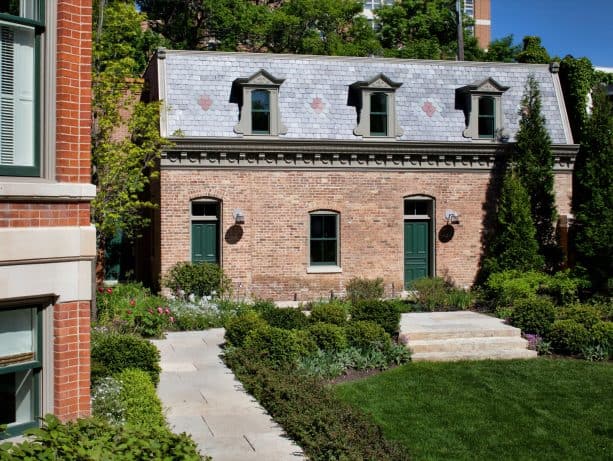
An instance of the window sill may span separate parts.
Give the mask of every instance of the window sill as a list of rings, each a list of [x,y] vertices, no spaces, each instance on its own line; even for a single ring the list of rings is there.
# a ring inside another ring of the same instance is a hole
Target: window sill
[[[34,201],[90,201],[96,196],[96,189],[94,185],[83,183],[57,183],[51,182],[47,183],[39,182],[4,182],[4,177],[0,182],[0,200]]]
[[[323,265],[321,266],[308,266],[307,269],[307,274],[310,273],[316,274],[333,273],[342,273],[342,268],[338,266],[327,265]]]

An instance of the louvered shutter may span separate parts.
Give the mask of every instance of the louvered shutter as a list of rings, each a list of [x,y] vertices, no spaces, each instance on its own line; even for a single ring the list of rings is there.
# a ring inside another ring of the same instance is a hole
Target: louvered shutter
[[[34,44],[35,36],[34,29],[30,27],[11,25],[0,21],[0,166],[31,166],[35,165],[34,148],[34,97],[35,87]]]

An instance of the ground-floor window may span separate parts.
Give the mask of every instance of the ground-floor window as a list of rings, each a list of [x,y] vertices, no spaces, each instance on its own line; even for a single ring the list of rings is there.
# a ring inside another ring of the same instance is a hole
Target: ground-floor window
[[[0,438],[13,436],[30,427],[36,426],[40,405],[40,378],[42,367],[42,308],[34,306],[16,307],[0,307],[0,425],[7,425],[7,432],[0,434]]]
[[[340,242],[339,233],[339,214],[334,212],[324,211],[319,211],[310,213],[310,238],[309,242],[310,250],[310,265],[315,266],[339,266],[339,246]]]
[[[213,199],[200,199],[191,202],[191,256],[192,262],[207,262],[219,264],[220,260],[220,208],[220,202]]]

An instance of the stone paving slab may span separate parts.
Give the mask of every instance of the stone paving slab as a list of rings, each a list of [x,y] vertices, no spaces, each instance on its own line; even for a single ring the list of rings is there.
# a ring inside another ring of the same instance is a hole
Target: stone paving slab
[[[162,403],[167,410],[166,415],[172,430],[178,433],[186,432],[192,436],[202,453],[213,457],[214,461],[249,461],[253,460],[294,461],[306,459],[300,448],[284,435],[281,427],[276,424],[254,398],[245,392],[242,386],[219,357],[224,335],[224,329],[211,329],[205,331],[168,333],[166,339],[153,341],[160,351],[162,371],[157,391]]]

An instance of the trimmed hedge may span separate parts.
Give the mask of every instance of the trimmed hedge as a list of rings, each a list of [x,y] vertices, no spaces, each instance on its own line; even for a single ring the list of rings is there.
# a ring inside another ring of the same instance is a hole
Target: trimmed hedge
[[[363,413],[337,398],[325,386],[321,380],[294,373],[289,369],[274,370],[262,362],[256,360],[246,351],[237,350],[225,355],[225,361],[233,370],[244,386],[267,410],[275,420],[282,426],[289,436],[301,446],[311,461],[349,460],[404,461],[410,459],[405,449],[393,442],[386,440],[380,428],[370,421]]]
[[[126,369],[116,375],[117,380],[121,383],[121,389],[118,397],[125,409],[124,416],[126,425],[151,430],[166,426],[166,421],[163,415],[163,408],[150,377],[146,372],[136,369]]]
[[[556,310],[553,304],[549,299],[541,297],[530,297],[532,298],[521,299],[517,301],[512,311],[510,318],[510,323],[514,326],[521,329],[525,333],[530,333],[542,336],[547,336],[555,319]]]
[[[397,335],[399,331],[400,313],[394,303],[380,300],[368,300],[356,302],[352,305],[351,314],[351,320],[365,320],[372,321],[378,324],[389,334],[393,337]]]
[[[230,279],[224,274],[223,270],[219,265],[205,262],[194,263],[188,262],[178,262],[167,272],[162,281],[163,285],[168,288],[176,295],[180,297],[185,297],[192,293],[198,297],[209,296],[215,293],[216,296],[221,297],[231,294],[232,288]]]
[[[347,323],[348,311],[347,304],[339,301],[331,301],[327,303],[316,304],[312,306],[311,311],[310,320],[315,323],[317,322],[321,322],[343,326]]]
[[[583,325],[572,319],[565,320],[557,320],[553,322],[549,338],[555,350],[562,353],[577,354],[581,353],[584,348],[590,344],[590,335],[588,331]]]
[[[332,352],[340,351],[348,347],[347,337],[346,337],[344,328],[337,325],[322,322],[318,322],[309,326],[308,330],[310,334],[319,348],[325,351]]]
[[[225,335],[225,339],[231,344],[235,346],[242,346],[246,338],[251,331],[264,327],[267,325],[266,321],[257,313],[253,311],[247,311],[242,313],[241,313],[227,321],[225,327],[226,330]]]
[[[275,308],[266,310],[262,312],[262,318],[271,326],[290,330],[293,329],[301,329],[306,328],[309,323],[309,320],[303,312],[294,308]]]
[[[244,342],[244,349],[249,352],[249,355],[262,361],[274,368],[280,368],[284,366],[297,363],[299,358],[306,355],[313,350],[302,335],[296,334],[300,331],[288,330],[266,325],[250,331]]]
[[[93,384],[100,378],[110,376],[129,368],[139,369],[148,373],[154,385],[157,386],[161,370],[159,365],[160,353],[154,345],[145,339],[133,335],[113,333],[91,335],[91,375]]]
[[[373,345],[379,344],[385,347],[391,343],[391,337],[381,326],[374,322],[370,321],[351,321],[346,328],[346,334],[348,342],[352,346],[362,350],[366,350],[373,347]]]

